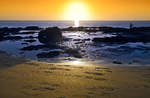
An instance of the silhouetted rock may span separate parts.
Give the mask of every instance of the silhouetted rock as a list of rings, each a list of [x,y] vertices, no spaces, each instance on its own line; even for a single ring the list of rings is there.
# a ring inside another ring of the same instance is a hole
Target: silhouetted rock
[[[3,39],[5,40],[19,40],[24,38],[20,36],[19,36],[8,36]]]
[[[136,34],[138,35],[134,34],[129,34],[131,35],[119,35],[115,37],[111,37],[99,38],[95,38],[91,41],[98,42],[115,42],[122,43],[135,42],[146,42],[144,43],[149,42],[150,42],[150,37],[149,39],[150,36],[147,36],[143,34],[138,34],[140,35]]]
[[[2,27],[4,28],[0,28],[0,32],[3,33],[8,34],[12,33],[10,34],[17,33],[21,30],[24,29],[19,27],[20,28],[14,28]]]
[[[28,46],[21,49],[21,50],[26,51],[39,50],[40,49],[47,48],[47,46],[43,45],[30,45],[32,46]]]
[[[60,55],[60,51],[52,51],[50,52],[44,52],[37,54],[37,57],[40,58],[52,58],[57,56]]]
[[[118,61],[113,61],[114,64],[122,64],[122,62]]]
[[[36,41],[37,40],[23,40],[26,42],[32,43]]]
[[[5,34],[4,33],[0,33],[0,41],[4,40],[4,38]]]
[[[130,28],[126,28],[114,27],[70,27],[62,29],[62,31],[80,31],[93,32],[97,32],[101,31],[105,33],[128,33],[139,32],[143,33],[144,32],[150,32],[150,27],[133,27],[133,24],[130,24]]]
[[[124,37],[120,36],[115,36],[117,37],[111,37],[99,38],[95,38],[91,41],[98,42],[127,42],[128,39]]]
[[[44,30],[43,30],[40,32],[39,33],[38,38],[41,43],[50,44],[48,45],[55,44],[57,42],[61,42],[62,40],[62,33],[60,29],[56,27],[52,27],[54,28],[48,28]]]
[[[28,26],[23,29],[25,30],[40,30],[41,28],[37,26]]]

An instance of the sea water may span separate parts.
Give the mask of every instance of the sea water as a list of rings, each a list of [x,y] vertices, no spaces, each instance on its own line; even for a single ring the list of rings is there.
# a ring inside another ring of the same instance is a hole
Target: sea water
[[[106,63],[113,63],[113,61],[118,61],[124,63],[121,65],[128,65],[130,66],[131,64],[138,65],[142,66],[150,64],[150,43],[141,43],[143,42],[131,43],[119,44],[115,43],[111,44],[105,43],[96,43],[92,42],[92,39],[96,37],[102,37],[100,38],[106,37],[115,36],[110,34],[105,34],[101,32],[93,32],[89,33],[85,32],[63,32],[63,36],[70,39],[69,41],[64,41],[61,45],[64,47],[72,48],[73,49],[79,49],[79,51],[83,51],[81,53],[84,57],[80,59],[87,60],[92,62],[101,63],[101,62]],[[43,49],[28,51],[23,51],[21,50],[22,48],[34,45],[34,46],[38,45],[42,45],[37,38],[32,38],[36,41],[31,43],[24,41],[29,39],[23,39],[16,41],[9,40],[0,42],[0,50],[4,51],[12,55],[24,57],[29,59],[36,60],[54,62],[62,61],[67,60],[72,60],[69,58],[71,58],[67,53],[63,53],[58,56],[54,58],[46,58],[42,59],[37,57],[37,54],[44,52],[55,51],[65,51],[61,48],[52,49],[48,48]],[[56,26],[62,28],[73,26],[73,22],[69,21],[0,21],[0,27],[17,27],[36,26],[43,27],[43,28]],[[102,26],[121,27],[128,28],[130,23],[137,27],[146,27],[150,26],[150,22],[148,21],[98,21],[84,21],[80,22],[80,26],[92,26],[97,27]],[[38,35],[38,30],[37,33],[33,34],[18,34],[13,36],[18,36],[27,37],[32,36],[37,37]],[[23,43],[27,43],[28,44],[23,44]]]

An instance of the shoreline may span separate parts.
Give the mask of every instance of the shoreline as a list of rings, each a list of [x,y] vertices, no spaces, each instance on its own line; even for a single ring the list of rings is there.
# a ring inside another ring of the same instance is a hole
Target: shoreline
[[[17,98],[53,98],[105,98],[139,98],[143,97],[144,98],[148,98],[149,96],[150,84],[150,67],[130,67],[105,66],[101,65],[97,66],[90,64],[73,65],[58,63],[50,63],[35,61],[24,60],[24,59],[7,55],[8,54],[2,53],[0,51],[0,65],[5,68],[0,68],[0,88],[1,86],[0,93],[0,97],[4,98],[8,98],[12,97]]]

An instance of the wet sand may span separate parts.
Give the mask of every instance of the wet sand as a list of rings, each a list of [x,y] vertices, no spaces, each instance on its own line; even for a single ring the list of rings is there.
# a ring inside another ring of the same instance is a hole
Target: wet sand
[[[22,58],[7,55],[4,53],[0,52],[0,98],[149,98],[150,96],[150,67],[130,67],[112,66],[96,65],[85,63],[86,64],[76,65],[57,63],[50,63],[34,61],[25,60]]]

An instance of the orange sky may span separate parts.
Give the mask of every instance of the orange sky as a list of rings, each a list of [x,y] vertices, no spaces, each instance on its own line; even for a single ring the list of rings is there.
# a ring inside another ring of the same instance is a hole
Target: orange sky
[[[84,4],[85,10],[86,15],[83,20],[150,20],[150,0],[0,0],[0,20],[65,20],[63,19],[67,20],[71,19],[66,15],[69,14],[67,11],[69,8],[69,4],[71,4],[73,2],[78,2]],[[76,11],[80,10],[80,8],[79,9],[75,9]]]

